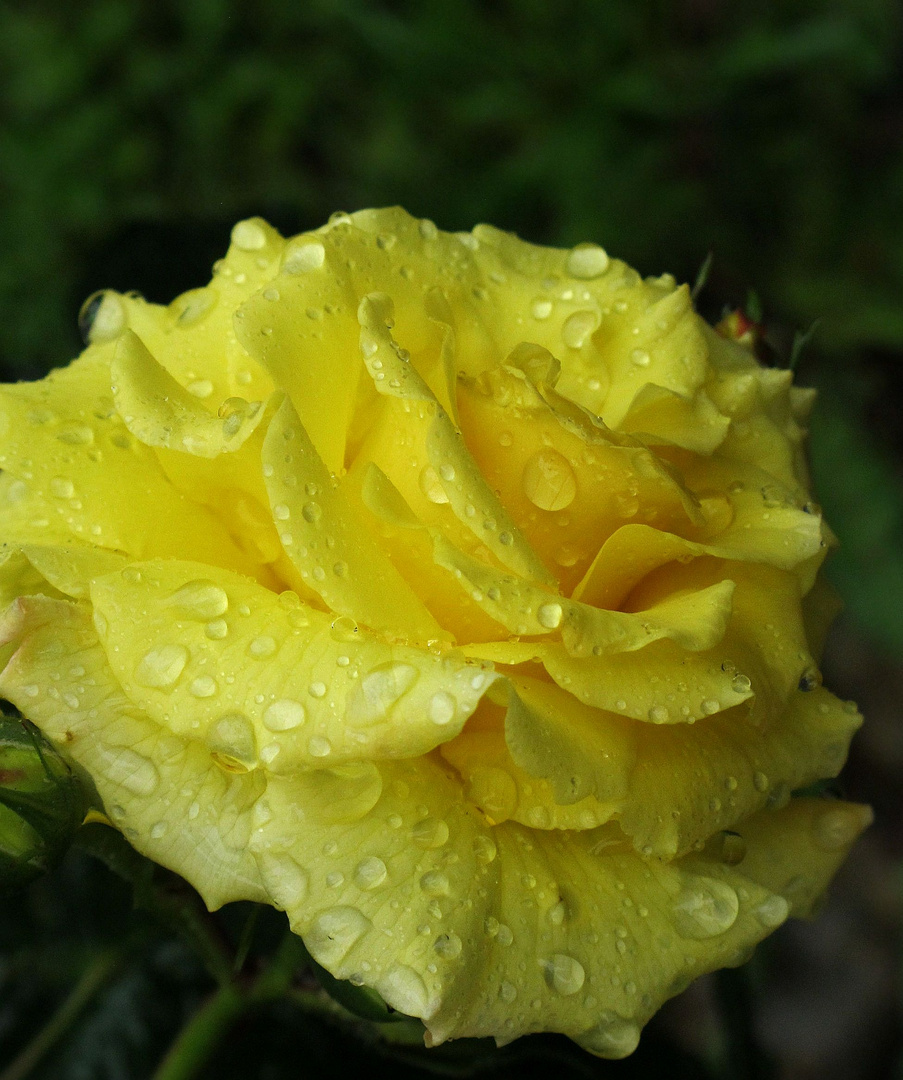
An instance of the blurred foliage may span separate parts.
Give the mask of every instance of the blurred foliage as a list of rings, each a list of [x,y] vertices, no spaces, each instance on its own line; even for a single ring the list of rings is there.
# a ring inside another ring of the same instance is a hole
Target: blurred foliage
[[[260,213],[287,233],[318,226],[335,210],[398,203],[450,230],[487,220],[537,242],[565,244],[593,238],[646,273],[671,272],[692,282],[712,251],[698,303],[711,320],[742,304],[758,323],[761,310],[776,356],[793,357],[801,382],[820,386],[811,451],[819,495],[842,544],[831,571],[854,619],[890,652],[903,653],[903,436],[899,422],[903,367],[903,10],[896,0],[325,0],[155,0],[5,0],[0,10],[0,361],[3,378],[36,378],[80,350],[75,318],[83,298],[101,287],[139,290],[159,302],[206,281],[236,219]],[[199,1076],[279,1078],[297,1073],[339,1078],[356,1069],[373,1076],[378,1047],[393,1077],[422,1076],[423,1051],[368,1035],[366,1001],[349,1012],[326,996],[309,964],[267,998],[261,976],[275,965],[285,938],[283,916],[266,910],[255,925],[240,904],[210,918],[184,884],[117,845],[109,830],[98,824],[81,830],[78,848],[23,898],[0,900],[0,1069],[28,1044],[48,1051],[31,1075],[46,1080],[112,1080],[151,1075],[169,1044],[216,987],[241,986],[247,1013]],[[533,1038],[492,1054],[481,1046],[433,1053],[427,1061],[443,1075],[602,1077],[706,1077],[707,1067],[682,1055],[654,1026],[633,1058],[621,1063],[598,1063],[556,1038]],[[818,330],[798,358],[793,343],[818,319]]]

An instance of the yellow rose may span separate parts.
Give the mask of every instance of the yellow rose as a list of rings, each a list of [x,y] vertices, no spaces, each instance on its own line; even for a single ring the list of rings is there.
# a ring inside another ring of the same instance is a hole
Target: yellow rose
[[[392,1007],[423,1019],[431,1044],[455,1037],[562,1031],[604,1057],[629,1055],[651,1013],[698,974],[739,961],[789,914],[806,914],[870,816],[867,808],[789,794],[840,769],[860,715],[820,687],[816,661],[833,603],[815,577],[830,537],[810,499],[801,446],[812,395],[703,323],[671,276],[645,280],[591,243],[566,251],[530,245],[488,226],[450,235],[394,209],[334,216],[324,228],[286,241],[259,218],[239,223],[211,284],[159,308],[134,295],[101,294],[89,304],[90,345],[76,361],[39,382],[2,387],[0,419],[4,695],[92,775],[111,819],[139,850],[190,879],[211,907],[242,898],[282,907],[314,957],[336,977],[375,988]]]

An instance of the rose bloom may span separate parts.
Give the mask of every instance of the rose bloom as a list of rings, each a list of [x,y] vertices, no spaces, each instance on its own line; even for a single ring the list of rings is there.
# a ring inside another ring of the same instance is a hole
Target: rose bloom
[[[240,222],[210,284],[159,307],[134,294],[99,293],[83,310],[90,344],[68,367],[0,391],[3,694],[91,776],[110,820],[138,850],[189,879],[210,907],[245,899],[281,907],[315,959],[336,977],[375,989],[391,1007],[424,1020],[429,1045],[457,1037],[561,1031],[597,1055],[624,1057],[660,1004],[702,973],[740,962],[789,915],[807,915],[869,817],[868,808],[791,793],[839,771],[861,716],[822,687],[816,663],[835,602],[816,576],[832,538],[811,499],[801,443],[812,394],[705,324],[673,277],[644,278],[591,243],[564,250],[534,246],[488,226],[452,235],[391,208],[336,215],[322,229],[286,240],[259,218]]]

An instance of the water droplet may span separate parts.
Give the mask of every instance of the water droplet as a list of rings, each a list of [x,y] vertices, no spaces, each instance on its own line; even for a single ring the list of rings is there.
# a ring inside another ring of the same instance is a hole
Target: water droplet
[[[212,726],[207,735],[207,745],[215,762],[227,772],[241,773],[249,771],[257,765],[257,746],[255,730],[250,720],[244,714],[235,712],[223,715]]]
[[[463,948],[463,944],[460,937],[452,931],[438,936],[433,946],[435,952],[444,959],[453,959],[457,957],[461,954]]]
[[[78,325],[82,338],[86,345],[106,342],[117,338],[123,331],[127,323],[126,311],[119,295],[110,290],[103,290],[93,294],[86,299],[79,312]]]
[[[309,874],[291,856],[284,854],[273,854],[268,852],[256,856],[264,886],[275,906],[285,910],[291,910],[303,903],[307,896],[309,885]]]
[[[640,1029],[637,1024],[609,1011],[605,1011],[595,1026],[577,1036],[575,1041],[588,1052],[604,1058],[613,1059],[623,1059],[635,1051],[640,1039]]]
[[[201,399],[205,399],[211,396],[214,390],[214,385],[210,380],[204,379],[191,381],[186,387],[187,391],[194,396]]]
[[[169,596],[166,602],[167,606],[173,608],[176,614],[183,618],[205,621],[214,619],[227,611],[229,604],[228,596],[223,589],[212,581],[200,579],[185,584]]]
[[[548,511],[559,511],[572,504],[577,492],[576,477],[567,459],[557,451],[551,448],[544,448],[530,457],[524,466],[521,479],[522,486],[525,496],[538,508]]]
[[[631,351],[630,357],[631,362],[637,366],[644,367],[649,365],[651,360],[650,355],[645,349],[636,348]]]
[[[552,302],[546,299],[541,298],[533,301],[531,308],[531,313],[534,319],[541,321],[548,319],[552,312],[553,308]]]
[[[813,819],[812,828],[813,836],[817,845],[824,850],[829,851],[839,850],[848,846],[856,839],[863,827],[870,819],[870,814],[865,818],[862,813],[862,808],[840,805],[835,805],[821,812]]]
[[[655,705],[649,709],[648,714],[649,720],[655,724],[664,724],[668,722],[670,718],[669,710],[665,706],[659,705]]]
[[[56,476],[51,479],[49,483],[50,490],[53,495],[58,498],[68,499],[73,497],[75,493],[75,487],[71,480],[60,476]]]
[[[791,907],[783,896],[775,894],[769,897],[754,909],[754,913],[762,925],[770,929],[780,926],[787,918]]]
[[[249,644],[247,648],[248,655],[256,659],[265,659],[271,657],[277,651],[277,646],[273,637],[267,635],[263,635],[253,639]]]
[[[370,856],[361,860],[356,867],[354,877],[355,882],[360,889],[368,891],[376,888],[383,884],[387,876],[387,867],[381,858]]]
[[[724,933],[735,923],[739,910],[739,901],[736,891],[727,883],[713,878],[688,875],[688,879],[674,904],[672,913],[675,927],[680,935],[689,939],[707,939]]]
[[[507,1004],[513,1003],[517,997],[517,988],[510,982],[504,979],[499,986],[498,997]]]
[[[304,707],[298,700],[283,698],[272,702],[263,713],[262,722],[267,729],[274,732],[281,732],[291,730],[300,726],[305,722],[306,713]]]
[[[321,758],[328,756],[332,750],[331,742],[326,738],[321,736],[312,736],[308,743],[308,751],[312,757]]]
[[[737,833],[730,831],[723,831],[717,839],[717,856],[721,862],[731,866],[740,864],[746,856],[747,844],[743,837]]]
[[[304,775],[304,785],[309,797],[309,804],[314,807],[317,819],[325,824],[347,823],[360,820],[370,812],[379,800],[383,787],[382,774],[373,762],[354,762],[312,771]]]
[[[445,726],[454,719],[457,707],[455,699],[448,693],[444,691],[438,691],[432,696],[428,705],[428,714],[431,721],[439,726]]]
[[[331,637],[336,641],[346,643],[358,640],[360,636],[358,625],[355,620],[348,616],[339,616],[331,622],[330,631]]]
[[[225,638],[228,633],[228,625],[224,619],[215,619],[208,623],[205,628],[205,635],[212,640],[220,640]]]
[[[548,629],[556,629],[561,623],[563,615],[563,610],[561,604],[554,602],[541,604],[537,611],[537,619],[540,625]]]
[[[179,644],[168,644],[149,650],[136,667],[135,679],[142,686],[154,688],[164,688],[173,686],[179,678],[189,658],[188,649]]]
[[[801,692],[811,692],[821,685],[821,676],[819,671],[813,667],[809,667],[804,670],[799,680],[798,687]]]
[[[468,779],[466,787],[466,796],[481,809],[491,824],[498,824],[510,818],[516,809],[518,797],[517,785],[512,776],[503,769],[489,766],[474,769]]]
[[[293,274],[300,274],[310,272],[323,266],[325,259],[325,246],[318,241],[306,239],[287,244],[283,261],[283,269],[287,272]]]
[[[153,825],[150,831],[150,835],[151,839],[159,839],[164,836],[168,829],[168,824],[161,820]]]
[[[601,276],[609,268],[609,256],[603,248],[593,243],[582,243],[573,248],[568,254],[565,264],[565,270],[572,277],[587,280]]]
[[[218,688],[215,681],[211,676],[203,675],[194,679],[189,686],[189,692],[194,696],[198,698],[205,698],[210,697],[216,694]]]
[[[259,224],[253,220],[245,220],[237,223],[233,228],[231,234],[231,241],[238,248],[244,251],[254,251],[263,248],[266,244],[266,234]]]
[[[753,776],[753,785],[758,792],[763,793],[767,791],[769,787],[769,779],[762,771],[756,771]]]
[[[491,863],[497,857],[497,846],[490,836],[483,834],[475,836],[473,843],[473,848],[475,856],[478,862],[485,864]]]
[[[322,508],[318,503],[311,501],[304,504],[302,508],[302,516],[308,523],[315,524],[322,518]]]
[[[734,692],[738,694],[744,694],[748,693],[751,687],[751,680],[746,676],[738,673],[732,680],[731,685]]]
[[[561,330],[561,337],[564,344],[570,348],[579,349],[589,340],[599,325],[600,321],[599,312],[592,310],[583,310],[572,313],[565,321]]]
[[[437,870],[432,870],[425,873],[420,879],[420,887],[427,895],[436,897],[440,896],[449,895],[451,888],[451,884],[447,875],[441,871]]]
[[[337,906],[323,911],[314,918],[308,931],[303,938],[306,947],[317,962],[330,969],[339,965],[346,957],[357,943],[372,927],[370,920],[358,909],[348,906]]]
[[[429,994],[421,976],[412,968],[402,964],[395,964],[377,984],[377,990],[386,1002],[393,1008],[409,1016],[422,1016],[429,1011]]]
[[[714,699],[707,699],[702,701],[701,706],[701,711],[706,715],[713,715],[721,710],[721,703]]]
[[[585,970],[579,961],[565,954],[560,953],[552,955],[547,961],[542,962],[546,980],[549,986],[562,996],[569,996],[579,992],[585,982]]]
[[[375,668],[364,677],[349,702],[347,715],[350,722],[358,726],[365,726],[376,723],[386,718],[390,710],[396,703],[417,681],[419,674],[416,668],[409,664],[397,662],[389,662]]]
[[[136,795],[146,796],[152,794],[158,786],[159,776],[157,769],[152,761],[132,750],[124,747],[99,748],[101,768],[108,779]]]
[[[445,821],[427,815],[412,826],[411,836],[414,841],[419,847],[427,849],[437,849],[445,845],[449,838],[449,828]]]
[[[68,445],[90,445],[94,440],[94,431],[90,426],[83,424],[71,423],[65,425],[56,431],[56,439]],[[128,446],[128,439],[124,445]]]
[[[281,521],[287,520],[291,517],[291,512],[289,506],[283,503],[279,503],[273,509],[274,518]]]

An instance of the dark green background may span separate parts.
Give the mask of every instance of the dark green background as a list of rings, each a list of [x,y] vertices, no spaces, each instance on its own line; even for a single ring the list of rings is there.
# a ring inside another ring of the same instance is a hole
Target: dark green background
[[[830,569],[848,607],[826,660],[827,681],[842,694],[860,698],[870,722],[855,748],[847,790],[877,807],[879,818],[817,928],[783,931],[757,986],[756,1031],[790,1078],[884,1076],[895,1059],[899,957],[903,667],[903,369],[903,10],[896,0],[485,0],[257,0],[35,2],[0,6],[0,362],[5,379],[36,377],[79,351],[75,319],[83,297],[102,286],[138,290],[158,302],[206,281],[236,219],[260,213],[287,233],[318,226],[335,210],[398,203],[450,230],[487,220],[537,242],[566,244],[591,238],[650,275],[667,270],[691,282],[710,249],[715,261],[700,305],[710,318],[758,293],[776,358],[787,355],[794,332],[822,320],[798,367],[800,381],[822,389],[811,442],[818,496],[843,544]],[[83,910],[106,879],[75,859],[58,872],[69,885],[68,907],[46,884],[7,907],[0,945],[14,961],[0,961],[0,1058],[32,1024],[21,1013],[51,1004],[98,938]],[[161,965],[179,986],[178,956],[131,972],[153,1004],[123,1011],[150,1060],[172,1034],[185,1001],[150,992]],[[676,1030],[693,1053],[719,1042],[705,989],[673,1007],[652,1037],[673,1048]],[[290,1041],[263,1077],[326,1075],[297,1065]],[[48,1072],[48,1076],[142,1077],[126,1054],[120,1071]],[[39,963],[56,933],[70,966]]]

